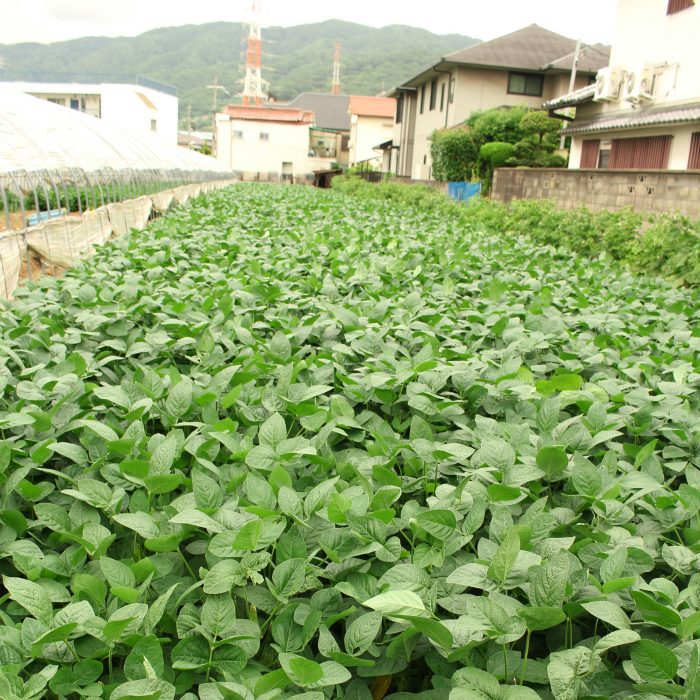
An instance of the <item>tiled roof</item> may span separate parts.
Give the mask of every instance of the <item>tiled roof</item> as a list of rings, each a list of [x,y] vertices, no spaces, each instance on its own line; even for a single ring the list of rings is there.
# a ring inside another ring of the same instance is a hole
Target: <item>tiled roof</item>
[[[223,109],[223,113],[229,116],[233,119],[271,122],[312,124],[314,120],[314,113],[300,109],[282,108],[278,108],[270,106],[252,106],[228,105]]]
[[[565,128],[562,133],[569,135],[576,134],[598,132],[677,123],[685,123],[700,122],[700,103],[668,107],[649,108],[625,114],[619,114],[615,116],[603,116],[597,119],[584,122],[572,122],[570,126]]]
[[[445,57],[445,61],[470,65],[531,70],[545,70],[550,67],[570,71],[577,41],[536,25],[532,25],[503,36],[451,53]],[[599,44],[585,51],[579,65],[579,72],[595,72],[608,64],[609,56],[609,48]]]
[[[584,46],[580,49],[577,67],[578,72],[595,74],[602,68],[606,67],[609,63],[611,47],[600,44],[596,44],[591,46]],[[542,67],[568,71],[572,71],[575,49],[574,50]]]
[[[299,95],[285,106],[313,111],[315,116],[315,124],[316,128],[343,131],[350,131],[349,96],[307,92]]]
[[[593,84],[555,98],[545,103],[544,107],[551,110],[558,109],[566,107],[573,106],[592,100],[595,94],[595,84]]]
[[[351,96],[349,106],[350,113],[360,116],[367,116],[393,118],[395,114],[396,106],[396,100],[392,98],[359,96]]]

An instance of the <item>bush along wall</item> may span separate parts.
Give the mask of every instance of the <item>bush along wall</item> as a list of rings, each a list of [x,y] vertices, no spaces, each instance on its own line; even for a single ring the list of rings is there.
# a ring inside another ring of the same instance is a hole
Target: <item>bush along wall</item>
[[[471,201],[467,206],[451,202],[444,194],[426,186],[411,186],[389,182],[373,185],[351,178],[335,178],[333,185],[342,191],[364,197],[399,201],[410,206],[457,210],[459,221],[470,226],[480,226],[491,232],[515,236],[526,236],[541,244],[562,247],[588,257],[608,257],[638,273],[663,276],[679,284],[700,286],[700,221],[693,221],[677,213],[646,215],[628,209],[616,211],[593,211],[583,207],[573,210],[563,210],[547,200],[520,200],[505,204],[488,200]]]

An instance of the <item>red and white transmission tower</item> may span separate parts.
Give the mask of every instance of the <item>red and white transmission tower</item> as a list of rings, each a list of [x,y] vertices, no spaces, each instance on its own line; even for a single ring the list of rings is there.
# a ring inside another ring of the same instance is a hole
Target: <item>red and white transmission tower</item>
[[[262,78],[262,47],[260,13],[260,0],[252,0],[246,56],[246,66],[242,97],[243,106],[252,104],[259,105],[267,100],[267,95],[265,91],[265,84]]]
[[[341,45],[339,42],[335,42],[335,46],[332,81],[331,94],[336,95],[341,95],[340,84],[340,55]]]

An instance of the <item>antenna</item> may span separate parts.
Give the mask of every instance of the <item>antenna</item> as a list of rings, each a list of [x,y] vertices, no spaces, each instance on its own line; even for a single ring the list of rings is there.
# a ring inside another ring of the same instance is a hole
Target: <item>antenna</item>
[[[262,77],[262,45],[260,15],[260,0],[252,0],[251,12],[249,26],[246,56],[246,65],[242,99],[243,105],[255,104],[259,105],[268,99]]]
[[[335,46],[332,81],[331,94],[336,95],[341,95],[340,84],[340,55],[341,45],[339,42],[335,42]]]

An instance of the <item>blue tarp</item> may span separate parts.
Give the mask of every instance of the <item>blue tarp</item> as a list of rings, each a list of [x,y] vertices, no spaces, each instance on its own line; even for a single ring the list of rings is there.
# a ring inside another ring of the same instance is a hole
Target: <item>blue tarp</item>
[[[49,211],[44,211],[34,214],[30,215],[28,218],[28,225],[32,226],[37,224],[48,220],[52,218],[56,218],[62,216],[66,214],[66,209],[54,209]]]
[[[466,201],[480,194],[481,190],[481,183],[463,182],[448,182],[448,195],[453,199],[459,201]]]

